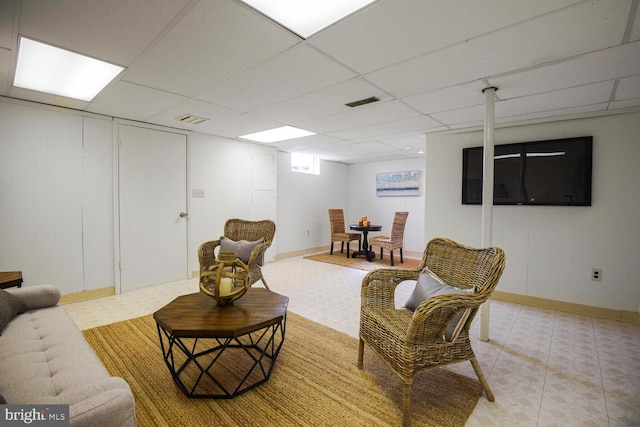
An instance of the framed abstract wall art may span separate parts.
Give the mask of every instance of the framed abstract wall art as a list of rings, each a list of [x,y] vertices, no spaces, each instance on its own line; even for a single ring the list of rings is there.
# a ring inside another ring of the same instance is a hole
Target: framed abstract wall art
[[[408,171],[385,173],[380,173],[376,174],[376,196],[380,197],[393,196],[419,196],[420,171],[417,170],[413,171]]]

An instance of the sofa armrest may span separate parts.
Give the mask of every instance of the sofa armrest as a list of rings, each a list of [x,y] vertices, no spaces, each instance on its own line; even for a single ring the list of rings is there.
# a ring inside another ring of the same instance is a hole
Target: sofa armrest
[[[28,287],[12,288],[4,289],[8,292],[12,294],[25,304],[27,310],[52,306],[56,305],[59,301],[61,296],[59,289],[52,285],[38,285]]]
[[[120,377],[106,377],[106,378],[64,391],[60,394],[42,399],[38,404],[69,404],[70,427],[136,427],[135,402],[128,383]]]
[[[96,395],[91,396],[84,400],[70,406],[70,426],[77,427],[136,427],[135,403],[131,393],[122,389],[108,390]]]

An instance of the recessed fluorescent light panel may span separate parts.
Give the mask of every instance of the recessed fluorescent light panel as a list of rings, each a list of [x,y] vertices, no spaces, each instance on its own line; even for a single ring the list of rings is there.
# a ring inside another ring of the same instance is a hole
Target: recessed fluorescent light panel
[[[245,3],[304,38],[307,38],[313,34],[353,13],[377,0],[241,0]]]
[[[241,136],[239,138],[265,143],[269,143],[281,141],[314,135],[315,133],[290,126],[285,126],[264,131]]]
[[[20,37],[18,57],[14,82],[14,86],[18,87],[86,101],[90,101],[110,82],[122,71],[123,67],[118,66],[52,46],[22,37]]]

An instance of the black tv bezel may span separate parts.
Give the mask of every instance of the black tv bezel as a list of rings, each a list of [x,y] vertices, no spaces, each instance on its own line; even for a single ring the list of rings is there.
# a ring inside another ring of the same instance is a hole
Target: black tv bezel
[[[592,206],[592,190],[593,168],[593,136],[582,136],[578,137],[522,142],[505,144],[498,144],[494,147],[516,147],[524,149],[526,153],[527,147],[540,143],[577,144],[584,144],[585,154],[585,201],[578,203],[569,202],[565,203],[537,202],[522,201],[518,202],[510,202],[496,201],[495,194],[493,200],[493,205],[516,206]],[[481,205],[483,201],[469,201],[467,193],[468,167],[468,153],[479,150],[483,153],[483,146],[476,146],[463,148],[462,153],[463,160],[462,169],[462,205]],[[494,171],[495,169],[495,159],[494,161]]]

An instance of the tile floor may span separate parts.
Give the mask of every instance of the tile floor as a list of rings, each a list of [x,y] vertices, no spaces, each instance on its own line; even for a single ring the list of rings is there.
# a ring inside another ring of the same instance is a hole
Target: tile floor
[[[474,341],[473,348],[497,400],[492,403],[481,397],[466,426],[640,426],[640,325],[585,316],[497,301],[491,303],[490,342]],[[366,272],[294,257],[266,264],[263,272],[272,290],[290,297],[289,310],[355,337],[358,333],[360,283]],[[65,308],[81,330],[152,313],[179,295],[198,291],[197,279],[155,286],[124,294],[67,304]],[[413,288],[411,283],[403,283],[397,290],[397,301],[404,302]],[[447,368],[475,378],[470,363],[460,363]],[[472,335],[478,336],[479,317],[472,325]]]

